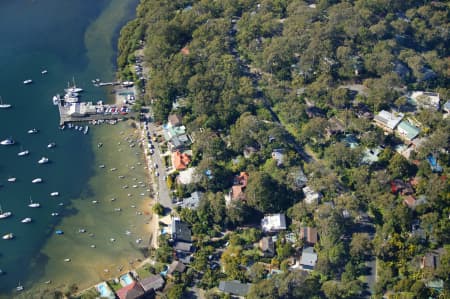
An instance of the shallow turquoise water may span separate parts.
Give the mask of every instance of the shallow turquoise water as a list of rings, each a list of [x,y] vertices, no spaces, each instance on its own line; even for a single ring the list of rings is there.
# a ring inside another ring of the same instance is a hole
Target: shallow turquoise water
[[[13,231],[16,238],[10,241],[0,240],[0,268],[7,273],[0,276],[0,295],[7,294],[20,282],[28,288],[40,279],[40,275],[57,275],[58,270],[67,272],[54,266],[50,272],[48,268],[52,261],[52,255],[43,254],[44,247],[49,252],[57,252],[60,245],[52,243],[55,226],[62,225],[67,218],[76,219],[83,216],[77,202],[80,198],[95,197],[100,186],[90,184],[94,175],[99,175],[92,166],[97,160],[92,142],[96,134],[84,134],[59,130],[57,109],[51,103],[52,96],[61,91],[74,78],[77,84],[85,89],[84,100],[107,99],[108,95],[104,90],[93,87],[90,81],[94,78],[113,79],[114,46],[120,26],[133,16],[137,0],[98,0],[94,1],[80,0],[16,0],[0,2],[0,93],[3,101],[13,105],[12,109],[0,110],[0,139],[12,136],[18,144],[8,147],[0,146],[0,204],[4,211],[12,211],[14,216],[0,221],[0,236]],[[30,198],[42,204],[40,209],[32,209],[27,207]],[[42,166],[36,162],[44,155],[52,162]],[[28,149],[31,155],[18,158],[17,153],[23,149]],[[30,216],[34,222],[23,225],[19,220]],[[31,180],[39,176],[45,181],[41,184],[32,184]],[[38,128],[40,133],[33,135],[27,134],[27,129]],[[46,147],[49,142],[56,142],[57,146],[51,150]],[[9,176],[17,177],[17,183],[6,182]],[[61,195],[55,199],[48,195],[56,190]],[[26,86],[21,82],[26,79],[32,79],[34,83]],[[51,212],[58,212],[61,217],[52,217]],[[41,75],[42,69],[47,69],[49,74]]]

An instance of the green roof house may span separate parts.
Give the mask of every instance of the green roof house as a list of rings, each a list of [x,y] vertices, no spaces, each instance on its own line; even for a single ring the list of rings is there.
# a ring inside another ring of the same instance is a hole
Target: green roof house
[[[411,141],[419,135],[420,131],[421,130],[417,127],[411,124],[407,121],[401,121],[398,126],[397,129],[397,131],[402,138],[408,141]]]

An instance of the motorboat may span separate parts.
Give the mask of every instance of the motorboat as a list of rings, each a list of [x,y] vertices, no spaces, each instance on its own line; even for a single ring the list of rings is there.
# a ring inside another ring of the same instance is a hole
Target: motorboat
[[[28,134],[34,134],[38,133],[38,130],[35,128],[28,130]]]
[[[0,142],[0,145],[14,145],[15,143],[15,142],[12,138],[8,138],[3,140]]]
[[[90,127],[86,125],[84,128],[83,134],[84,132],[85,136],[88,132],[89,128]]]
[[[59,196],[59,192],[53,192],[49,194],[51,195],[49,196],[56,197],[54,196]]]
[[[34,202],[30,199],[30,205],[29,203],[28,207],[33,208],[38,208],[40,207],[40,203]]]
[[[78,124],[77,126],[76,124],[74,127],[75,130],[78,130],[79,128]]]
[[[82,228],[81,228],[77,231],[80,233],[85,233],[86,231],[86,229]]]
[[[38,162],[38,164],[45,164],[49,162],[49,159],[45,157],[42,157]]]
[[[23,81],[23,84],[28,85],[26,84],[31,84],[33,81],[31,79],[27,79]]]
[[[45,69],[41,71],[41,74],[44,75],[48,73],[48,70]]]
[[[96,245],[92,244],[89,246],[92,248],[96,248]]]
[[[65,260],[64,258],[64,262],[70,262],[72,260],[70,258],[66,258]]]
[[[14,238],[14,234],[13,233],[9,233],[4,235],[3,234],[2,239],[7,240],[13,239]]]
[[[51,213],[51,216],[55,217],[59,215],[60,214],[56,212],[52,212],[54,213]]]
[[[93,204],[97,204],[100,203],[96,200],[93,200],[92,202]]]
[[[37,183],[41,183],[42,181],[42,179],[40,178],[36,178],[32,180],[32,183],[36,184]]]
[[[16,155],[21,156],[25,156],[29,154],[29,151],[28,150],[24,150],[20,152]]]
[[[115,242],[115,239],[114,238],[110,238],[110,242]]]
[[[16,180],[16,178],[14,177],[9,177],[7,181],[12,183],[13,182],[17,181]]]
[[[53,96],[52,100],[54,105],[56,106],[59,105],[61,98],[60,100],[60,95],[58,94],[54,96]]]
[[[105,168],[105,165],[101,164],[100,166],[99,164],[99,168]]]
[[[12,105],[7,103],[3,103],[3,101],[1,97],[0,98],[0,109],[6,109],[12,107]]]
[[[56,143],[52,142],[48,144],[47,147],[48,148],[54,148],[56,145]]]
[[[65,233],[61,230],[57,230],[54,232],[58,235],[62,235]]]
[[[22,218],[21,223],[28,223],[32,222],[32,219],[28,217],[23,219]]]
[[[121,208],[115,208],[114,211],[119,212],[121,211]]]
[[[6,211],[8,212],[3,212],[2,208],[1,207],[0,205],[0,219],[4,219],[10,217],[12,214],[12,212]]]

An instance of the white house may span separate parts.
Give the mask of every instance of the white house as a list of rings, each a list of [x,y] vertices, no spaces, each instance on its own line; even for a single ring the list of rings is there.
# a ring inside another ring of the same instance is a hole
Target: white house
[[[304,201],[309,204],[318,204],[319,201],[322,196],[319,192],[314,191],[311,187],[307,186],[302,189],[302,190],[305,196]]]
[[[440,106],[440,98],[439,93],[430,92],[418,91],[413,91],[409,96],[409,102],[414,105],[415,105],[420,108],[424,108],[428,109],[439,110]]]
[[[390,132],[394,132],[393,131],[403,118],[404,115],[401,113],[394,113],[383,110],[382,109],[374,118],[375,124],[382,128],[382,129]]]
[[[261,221],[262,230],[265,232],[274,232],[284,230],[286,230],[286,219],[284,214],[276,214],[266,215]]]

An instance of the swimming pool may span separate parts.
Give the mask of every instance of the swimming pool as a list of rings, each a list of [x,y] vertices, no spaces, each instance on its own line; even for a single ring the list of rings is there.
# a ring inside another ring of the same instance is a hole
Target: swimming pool
[[[129,285],[129,284],[133,283],[134,280],[133,279],[129,273],[125,274],[121,276],[120,276],[119,280],[120,280],[122,285],[125,286]]]
[[[100,297],[109,298],[115,298],[115,297],[112,291],[106,283],[107,282],[103,282],[103,283],[97,285],[97,289],[100,294]]]

